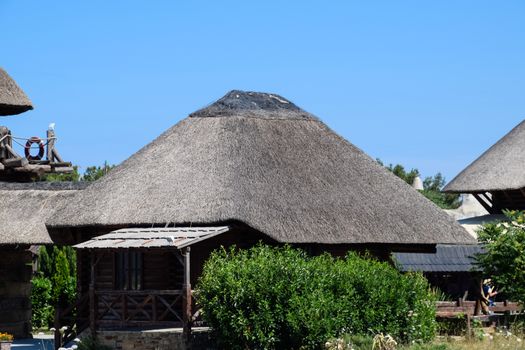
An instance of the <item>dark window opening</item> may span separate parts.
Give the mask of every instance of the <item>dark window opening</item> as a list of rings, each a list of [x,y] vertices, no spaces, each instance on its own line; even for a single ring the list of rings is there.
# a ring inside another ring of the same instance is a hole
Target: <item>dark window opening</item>
[[[125,251],[123,252],[118,252],[114,255],[116,260],[115,267],[115,277],[116,289],[123,290],[142,290],[142,274],[143,258],[142,253],[134,251]]]

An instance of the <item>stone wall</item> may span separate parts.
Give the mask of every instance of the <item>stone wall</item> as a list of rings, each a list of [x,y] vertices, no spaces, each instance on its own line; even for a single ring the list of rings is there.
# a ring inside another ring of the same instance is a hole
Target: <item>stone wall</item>
[[[32,264],[31,253],[24,247],[4,247],[0,246],[0,332],[7,332],[14,335],[17,338],[27,338],[31,336],[31,307],[30,296],[31,288]]]
[[[216,350],[210,337],[208,329],[204,328],[193,328],[189,345],[185,344],[181,328],[176,329],[149,330],[141,331],[124,330],[114,331],[97,331],[97,336],[101,343],[117,350],[208,350]]]

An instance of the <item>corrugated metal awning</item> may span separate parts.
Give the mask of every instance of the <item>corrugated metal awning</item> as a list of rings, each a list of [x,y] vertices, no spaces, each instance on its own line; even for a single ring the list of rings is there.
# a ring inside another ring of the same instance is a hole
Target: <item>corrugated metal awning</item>
[[[476,268],[474,255],[485,252],[481,245],[442,245],[438,244],[436,247],[436,253],[432,254],[428,253],[394,253],[393,256],[398,264],[398,268],[402,271],[440,272],[470,272]]]
[[[149,248],[166,247],[183,248],[226,232],[230,230],[230,226],[219,226],[215,227],[182,227],[160,228],[130,228],[120,229],[94,238],[88,241],[73,246],[79,249],[109,249],[132,248]]]

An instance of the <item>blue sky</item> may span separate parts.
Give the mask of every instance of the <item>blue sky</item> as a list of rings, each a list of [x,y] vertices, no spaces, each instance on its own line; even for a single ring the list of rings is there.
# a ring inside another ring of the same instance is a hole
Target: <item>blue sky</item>
[[[191,112],[212,102],[233,88],[278,93],[318,116],[334,130],[375,158],[417,168],[426,176],[441,171],[449,180],[525,117],[525,1],[263,1],[58,1],[0,0],[1,65],[17,81],[34,103],[36,110],[1,120],[18,136],[44,135],[48,124],[55,121],[61,155],[84,168],[105,162],[119,163]]]

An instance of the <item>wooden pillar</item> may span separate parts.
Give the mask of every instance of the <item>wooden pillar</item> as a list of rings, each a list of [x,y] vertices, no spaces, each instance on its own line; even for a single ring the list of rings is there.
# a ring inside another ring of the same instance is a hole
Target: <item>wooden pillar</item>
[[[54,329],[55,327],[54,336],[54,346],[55,350],[56,350],[62,347],[62,336],[60,328],[61,328],[60,321],[60,306],[56,305],[54,320]]]
[[[95,288],[95,266],[96,264],[95,257],[96,259],[95,250],[92,250],[90,255],[90,266],[91,270],[90,272],[89,295],[89,325],[93,337],[96,333],[96,311]]]
[[[183,252],[184,268],[183,295],[182,305],[183,307],[183,332],[185,340],[188,341],[191,333],[192,304],[191,286],[190,277],[190,247],[186,247]]]
[[[48,138],[47,144],[47,148],[46,157],[48,161],[53,162],[53,152],[55,141],[55,134],[54,130],[50,129],[48,129],[47,132],[47,140]]]

